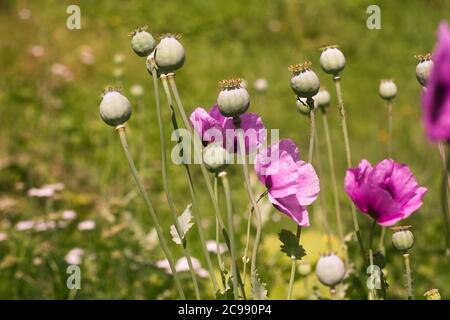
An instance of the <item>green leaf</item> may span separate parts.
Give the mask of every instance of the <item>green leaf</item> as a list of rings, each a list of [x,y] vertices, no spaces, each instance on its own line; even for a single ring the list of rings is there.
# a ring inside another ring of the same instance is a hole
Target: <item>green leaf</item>
[[[252,277],[252,299],[255,300],[267,300],[267,294],[268,292],[266,288],[266,283],[261,282],[261,280],[257,271],[257,269]]]
[[[188,204],[188,205],[181,215],[178,217],[178,221],[180,228],[180,232],[181,234],[179,235],[175,226],[176,225],[171,225],[170,228],[170,232],[172,236],[172,240],[177,244],[182,244],[186,234],[193,225],[192,218],[191,207],[192,209],[192,204]]]
[[[306,255],[305,251],[301,245],[300,245],[298,240],[295,234],[292,232],[288,230],[284,229],[282,229],[278,235],[280,240],[283,243],[280,247],[282,252],[286,253],[288,257],[294,257],[294,258],[299,260],[304,256]]]

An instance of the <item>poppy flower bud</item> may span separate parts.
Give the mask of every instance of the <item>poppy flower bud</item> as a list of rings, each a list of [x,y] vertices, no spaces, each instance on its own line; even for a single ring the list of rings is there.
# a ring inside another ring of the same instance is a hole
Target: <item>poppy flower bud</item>
[[[394,246],[397,250],[404,251],[411,249],[414,243],[414,237],[413,233],[409,230],[410,226],[404,226],[402,227],[397,227],[391,228],[395,231],[394,232],[392,236],[392,242]]]
[[[323,108],[327,107],[330,103],[330,95],[328,91],[324,89],[320,89],[318,93],[313,97],[315,106],[315,108],[319,108],[317,107]]]
[[[119,92],[115,90],[108,90],[103,96],[102,100],[100,104],[100,115],[104,122],[111,126],[116,126],[121,125],[128,121],[131,115],[131,105],[128,99],[123,95]]]
[[[324,72],[337,76],[345,67],[346,60],[344,54],[335,46],[329,46],[321,49],[322,51],[320,58],[320,64]]]
[[[320,257],[317,263],[316,268],[316,274],[318,278],[321,283],[327,286],[332,287],[336,285],[342,281],[345,275],[345,266],[342,260],[337,255],[333,254],[328,254],[330,255],[325,255]]]
[[[310,69],[311,63],[309,62],[305,62],[301,64],[296,64],[289,67],[289,71],[293,72],[291,79],[291,87],[294,92],[300,97],[307,98],[311,98],[316,95],[319,90],[320,86],[320,82],[318,77],[315,72]]]
[[[438,289],[432,289],[424,293],[424,297],[425,296],[427,300],[441,300],[441,297],[439,292]]]
[[[222,147],[220,143],[213,143],[206,146],[203,151],[203,159],[205,166],[210,172],[217,173],[225,169],[228,164],[230,159],[230,155],[226,149]]]
[[[307,262],[300,262],[300,264],[298,266],[298,271],[300,275],[305,277],[311,273],[311,264]]]
[[[156,44],[155,40],[151,34],[146,31],[148,27],[141,27],[131,33],[132,38],[131,43],[132,48],[137,55],[142,57],[147,56],[154,50]]]
[[[306,98],[303,98],[297,97],[296,102],[298,111],[302,114],[305,115],[309,115],[310,111],[311,111],[308,105],[307,106]]]
[[[394,98],[397,94],[397,87],[393,81],[391,80],[381,80],[381,82],[379,88],[379,93],[382,98],[386,100],[390,100]]]
[[[228,80],[223,80],[219,83],[222,88],[218,96],[217,101],[219,108],[221,114],[225,117],[230,117],[237,118],[242,114],[246,112],[249,107],[250,103],[250,97],[247,89],[242,86],[242,79],[230,79]]]
[[[419,55],[415,57],[419,60],[419,62],[416,67],[416,77],[418,81],[421,85],[425,87],[430,74],[432,68],[434,64],[432,60],[431,59],[431,54],[427,54],[423,56]]]
[[[182,45],[178,40],[180,36],[178,35],[165,34],[161,36],[161,39],[155,50],[155,61],[158,67],[161,71],[161,73],[168,73],[173,72],[177,70],[182,67],[185,61],[185,51]]]

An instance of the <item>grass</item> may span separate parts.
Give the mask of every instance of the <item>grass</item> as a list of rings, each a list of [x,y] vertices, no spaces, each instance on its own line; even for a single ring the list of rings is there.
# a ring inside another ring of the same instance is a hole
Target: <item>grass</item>
[[[172,280],[153,264],[163,257],[157,244],[146,236],[152,229],[143,204],[135,191],[113,130],[102,123],[97,110],[101,92],[108,85],[121,85],[128,96],[131,85],[138,83],[145,87],[145,92],[141,100],[133,98],[134,112],[127,129],[131,148],[167,234],[171,220],[162,189],[158,132],[152,88],[143,60],[132,52],[127,34],[138,26],[147,25],[154,35],[165,32],[181,33],[187,54],[185,66],[177,73],[177,84],[188,112],[198,106],[209,107],[214,104],[219,89],[218,81],[235,75],[248,80],[252,101],[250,111],[260,113],[267,128],[280,128],[280,137],[295,139],[305,160],[308,141],[308,121],[297,113],[294,96],[289,86],[288,65],[310,59],[324,86],[332,92],[333,110],[329,117],[345,231],[351,231],[350,203],[340,187],[345,171],[345,157],[332,80],[320,70],[318,48],[328,44],[339,44],[348,59],[342,77],[343,92],[349,119],[349,131],[355,162],[365,158],[372,162],[382,160],[387,155],[387,109],[378,95],[379,79],[394,78],[400,91],[394,102],[393,159],[410,165],[419,182],[429,188],[423,207],[406,222],[412,225],[417,240],[411,257],[416,297],[420,298],[426,290],[437,287],[445,299],[450,296],[450,268],[442,256],[444,244],[440,207],[440,163],[437,148],[426,141],[421,124],[420,88],[415,77],[415,55],[432,51],[439,20],[449,19],[450,2],[443,0],[380,1],[382,30],[367,30],[366,25],[368,1],[347,0],[338,2],[289,0],[209,1],[205,0],[177,1],[130,1],[125,5],[109,1],[45,1],[39,3],[28,1],[0,1],[0,67],[0,202],[0,230],[8,234],[8,240],[0,242],[0,298],[67,298],[65,254],[73,247],[83,248],[86,253],[82,266],[82,288],[75,298],[135,298],[146,299],[176,297]],[[289,258],[281,255],[276,234],[283,228],[295,229],[292,222],[271,209],[268,217],[276,222],[264,224],[262,250],[258,260],[260,276],[268,285],[270,298],[285,298],[290,264]],[[79,215],[67,228],[43,232],[18,232],[13,228],[18,221],[41,218],[50,212],[60,212],[67,209],[74,209]],[[240,167],[229,171],[237,226],[237,249],[242,253],[245,240],[247,202]],[[310,209],[312,226],[302,234],[308,261],[315,263],[319,251],[325,251],[323,222],[319,206]],[[404,298],[402,257],[389,244],[389,230],[387,243],[389,298]],[[170,165],[169,174],[176,207],[181,214],[190,199],[181,167]],[[63,182],[67,187],[54,198],[51,208],[42,200],[27,197],[27,189],[51,182]],[[198,196],[209,240],[214,238],[214,221],[212,207],[202,184]],[[75,2],[81,7],[81,30],[67,30],[66,25],[66,7]],[[333,217],[333,200],[327,164],[323,163],[321,182],[329,216]],[[51,66],[57,62],[66,65],[73,74],[73,81],[67,82],[51,73]],[[348,297],[358,299],[365,299],[364,279],[352,279]],[[115,79],[113,56],[121,52],[125,57],[122,80]],[[95,55],[95,63],[87,66],[80,61],[80,53],[88,45]],[[94,219],[97,223],[95,230],[80,232],[75,225],[85,219]],[[266,78],[270,84],[266,93],[255,92],[252,85],[257,78]],[[33,57],[29,52],[33,45],[41,45],[45,51],[42,57]],[[196,253],[201,251],[194,228],[188,235]],[[163,105],[167,142],[170,137],[170,121],[168,111]],[[366,242],[370,221],[364,216],[359,216]],[[20,20],[17,13],[24,8],[30,9],[32,14],[29,20]],[[306,297],[301,280],[296,283],[295,298]],[[326,292],[311,274],[309,281],[309,292],[314,285]],[[326,151],[322,134],[320,149],[324,160]],[[193,179],[202,182],[200,170],[195,170]],[[351,244],[352,257],[358,258],[357,247]],[[181,257],[181,250],[171,243],[177,257]],[[189,287],[189,276],[184,273],[184,284]],[[201,287],[209,288],[208,281],[201,281]],[[41,258],[41,264],[32,264],[36,257]],[[192,288],[187,288],[189,296],[193,297]],[[336,230],[334,218],[330,226]]]

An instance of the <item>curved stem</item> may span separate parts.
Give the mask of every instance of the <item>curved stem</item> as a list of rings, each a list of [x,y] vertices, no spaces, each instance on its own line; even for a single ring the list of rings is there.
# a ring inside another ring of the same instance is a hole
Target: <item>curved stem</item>
[[[348,135],[346,115],[340,82],[340,76],[334,76],[333,79],[335,86],[338,102],[339,111],[341,116],[342,132],[343,132],[344,142],[348,168],[350,168],[352,162],[350,145]],[[352,218],[354,230],[356,236],[359,244],[360,250],[364,265],[367,265],[366,256],[364,245],[360,231],[358,220],[355,207],[352,203],[351,209],[352,213]]]
[[[187,117],[185,110],[178,92],[175,80],[173,73],[167,75],[167,78],[163,80],[165,83],[169,83],[173,93],[180,114],[185,128],[189,130],[190,136],[194,141],[194,159],[202,159],[201,148],[201,140],[197,132],[195,132],[192,126]],[[231,246],[229,240],[228,232],[223,221],[218,203],[213,191],[213,187],[207,170],[203,162],[204,161],[200,161],[200,168],[210,197],[213,205],[214,212],[221,228],[222,233],[229,251],[231,253]],[[246,299],[245,290],[242,283],[241,278],[238,279],[242,294],[244,299]]]
[[[170,191],[168,181],[167,165],[166,146],[164,135],[164,129],[161,111],[160,99],[159,94],[157,77],[156,72],[157,74],[155,67],[152,72],[153,80],[153,84],[156,103],[157,119],[158,123],[160,140],[161,148],[161,166],[163,186],[164,191],[168,204],[169,204],[170,212],[174,221],[174,225],[179,238],[182,242],[183,252],[186,257],[190,273],[194,286],[195,293],[196,299],[200,300],[200,294],[195,272],[192,262],[191,256],[186,237],[183,238],[183,233],[180,226],[177,215],[175,206],[173,202],[173,197]],[[200,223],[198,220],[196,224]]]
[[[406,254],[403,254],[405,266],[405,273],[407,289],[407,299],[409,300],[413,300],[412,278],[411,273],[410,260],[409,256],[410,257],[409,253],[404,253]]]
[[[157,233],[161,247],[168,261],[179,295],[183,299],[185,299],[185,295],[178,277],[173,258],[163,234],[159,221],[149,198],[145,190],[145,188],[139,176],[133,160],[129,151],[128,145],[125,132],[125,126],[119,126],[115,129],[117,129],[126,159],[127,159],[132,176],[143,198],[151,218],[155,226],[155,229]]]
[[[233,292],[235,300],[239,299],[238,290],[238,280],[236,258],[236,251],[234,233],[233,213],[232,204],[231,193],[227,176],[227,172],[223,171],[217,175],[221,180],[224,192],[226,203],[227,214],[229,235],[230,237],[231,253],[230,251],[232,262],[232,272]]]
[[[244,251],[243,260],[243,283],[245,287],[246,273],[246,268],[249,260],[247,255],[248,253],[248,249],[250,240],[251,224],[252,216],[254,211],[254,207],[252,207],[249,213],[248,219],[247,222],[246,243]],[[256,202],[258,203],[268,194],[268,190],[266,190],[259,196]]]
[[[201,224],[201,218],[194,185],[190,171],[189,166],[183,162],[183,167],[185,172],[186,178],[188,182],[189,190],[192,202],[192,210],[196,224],[197,229],[199,236],[204,257],[205,257],[209,275],[216,293],[219,289],[219,288],[214,272],[214,271],[209,253],[207,249],[205,236]],[[179,129],[175,113],[173,107],[172,99],[167,81],[164,80],[164,74],[161,79],[166,97],[174,131],[178,133],[178,128]],[[156,71],[152,72],[153,78],[153,83],[157,82],[156,75]],[[177,135],[177,141],[180,142],[181,138]]]
[[[215,237],[216,243],[216,250],[217,258],[221,274],[222,286],[223,284],[224,291],[226,288],[226,281],[224,265],[222,261],[222,259],[219,241],[220,241],[220,236],[219,238],[220,230],[220,226],[217,217],[215,218],[216,224],[216,239]],[[218,202],[218,180],[216,175],[214,178],[214,194]]]

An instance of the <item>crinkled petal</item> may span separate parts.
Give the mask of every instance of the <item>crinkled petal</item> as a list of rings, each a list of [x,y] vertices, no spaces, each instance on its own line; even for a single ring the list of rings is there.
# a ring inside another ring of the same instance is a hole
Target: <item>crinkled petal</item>
[[[194,128],[201,137],[203,142],[210,142],[217,141],[217,136],[218,132],[222,133],[222,128],[218,121],[212,117],[202,108],[196,108],[190,116],[190,121]]]
[[[320,191],[320,184],[319,179],[312,165],[303,161],[299,161],[296,163],[297,173],[298,173],[297,190],[296,194],[300,205],[304,206],[312,204],[316,199]]]
[[[309,216],[306,208],[300,205],[295,195],[291,195],[283,198],[274,198],[269,191],[268,197],[271,202],[274,206],[276,208],[281,212],[288,216],[292,219],[300,226],[305,227],[309,227]]]

